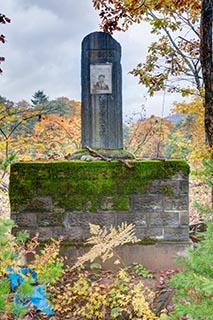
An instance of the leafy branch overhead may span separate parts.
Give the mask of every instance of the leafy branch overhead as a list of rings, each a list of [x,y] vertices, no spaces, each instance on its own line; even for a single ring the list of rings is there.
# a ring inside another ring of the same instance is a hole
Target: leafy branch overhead
[[[93,6],[97,9],[102,20],[101,25],[104,31],[111,33],[116,30],[121,31],[127,31],[132,24],[137,23],[148,22],[151,28],[150,32],[154,34],[158,39],[149,46],[145,63],[140,63],[130,73],[139,78],[139,82],[147,87],[149,94],[152,95],[157,91],[167,88],[171,91],[175,91],[180,92],[184,95],[191,93],[190,87],[195,88],[199,95],[202,85],[202,79],[199,55],[200,36],[199,29],[199,24],[201,4],[199,0],[193,1],[183,1],[168,0],[160,1],[125,1],[93,0]]]
[[[212,81],[213,77],[212,28],[212,7],[213,5],[211,0],[197,0],[193,1],[187,0],[146,0],[142,1],[138,0],[131,1],[127,0],[120,1],[116,0],[93,0],[93,7],[98,10],[101,20],[101,26],[104,31],[111,33],[116,30],[119,31],[126,31],[132,24],[137,23],[148,22],[152,33],[157,37],[157,41],[155,41],[149,46],[146,61],[137,65],[130,73],[139,78],[139,83],[145,85],[150,95],[153,95],[156,91],[167,90],[170,92],[179,92],[184,96],[190,95],[201,96],[203,100],[205,132],[209,146],[213,147],[213,88]]]

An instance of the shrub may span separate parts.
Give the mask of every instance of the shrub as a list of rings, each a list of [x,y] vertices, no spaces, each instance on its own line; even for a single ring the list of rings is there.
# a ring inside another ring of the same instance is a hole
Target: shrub
[[[63,285],[51,291],[55,293],[55,299],[54,303],[55,307],[60,313],[60,315],[74,316],[78,319],[87,319],[91,320],[104,319],[116,319],[155,320],[160,319],[151,311],[149,303],[153,296],[153,294],[149,289],[145,287],[142,281],[137,283],[137,285],[125,269],[121,269],[113,280],[105,282],[100,279],[95,280],[87,273],[79,270],[74,280],[68,281]]]
[[[196,249],[190,248],[188,251],[188,256],[180,261],[181,264],[184,268],[183,272],[181,272],[173,276],[170,282],[172,286],[176,287],[176,292],[174,300],[176,304],[175,310],[174,310],[170,319],[187,319],[192,320],[213,319],[212,311],[213,307],[213,221],[207,222],[207,230],[204,234],[203,240],[198,243]]]
[[[53,283],[58,279],[62,272],[62,261],[58,257],[60,241],[54,241],[49,246],[48,244],[40,255],[36,255],[34,263],[32,263],[31,268],[25,268],[25,258],[26,254],[31,253],[35,254],[35,250],[38,245],[38,235],[29,241],[27,241],[28,235],[26,231],[17,233],[16,236],[12,234],[12,229],[14,226],[14,221],[9,219],[0,219],[0,318],[5,320],[10,318],[18,319],[26,314],[31,308],[35,308],[48,314],[52,314],[53,310],[46,299],[44,283],[46,284]],[[41,285],[37,285],[37,281],[41,281]],[[41,298],[36,300],[39,296]]]

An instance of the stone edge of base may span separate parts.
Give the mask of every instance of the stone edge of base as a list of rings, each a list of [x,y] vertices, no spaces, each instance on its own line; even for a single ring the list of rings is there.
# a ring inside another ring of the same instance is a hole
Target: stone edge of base
[[[130,265],[134,262],[135,263],[141,264],[146,268],[153,271],[160,270],[176,269],[181,269],[181,266],[177,263],[177,258],[187,257],[187,252],[188,248],[193,247],[193,243],[189,240],[190,241],[177,241],[158,243],[145,245],[141,244],[126,244],[115,249],[116,254],[109,260],[108,260],[103,263],[99,258],[94,261],[101,264],[102,268],[112,270],[118,270],[124,266]],[[62,244],[61,250],[62,248],[63,255],[67,257],[67,264],[74,264],[77,258],[82,255],[88,251],[88,247],[66,246],[64,248]],[[122,263],[117,265],[115,262],[119,257]]]

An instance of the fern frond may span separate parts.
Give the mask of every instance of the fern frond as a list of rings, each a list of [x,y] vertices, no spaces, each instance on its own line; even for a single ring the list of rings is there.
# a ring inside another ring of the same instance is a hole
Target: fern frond
[[[97,225],[90,224],[90,229],[92,236],[85,242],[94,246],[86,253],[82,256],[77,259],[77,261],[71,269],[74,269],[78,267],[83,265],[87,261],[93,262],[97,257],[101,258],[103,262],[111,258],[114,254],[113,250],[117,247],[126,243],[134,243],[139,241],[135,235],[134,226],[133,224],[128,224],[125,222],[120,225],[117,228],[113,226],[110,227],[109,232],[106,227],[101,227]]]

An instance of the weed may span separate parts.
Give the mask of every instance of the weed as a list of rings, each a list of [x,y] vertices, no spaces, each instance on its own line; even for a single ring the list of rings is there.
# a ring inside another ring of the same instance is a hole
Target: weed
[[[14,226],[14,221],[10,219],[0,219],[0,318],[5,320],[10,318],[18,319],[24,316],[32,307],[32,302],[34,297],[43,296],[45,299],[45,289],[44,284],[54,283],[62,274],[62,261],[58,258],[60,241],[53,241],[53,243],[45,247],[41,255],[36,255],[34,263],[30,266],[32,269],[24,267],[25,260],[25,256],[29,253],[35,254],[35,250],[38,245],[38,234],[32,239],[28,241],[28,235],[26,231],[17,233],[16,236],[12,234],[12,229]],[[47,301],[43,304],[44,308],[37,308],[41,311],[48,310],[49,314],[53,312]],[[41,281],[42,285],[37,285],[37,281]]]
[[[213,256],[213,221],[207,223],[208,227],[203,240],[198,243],[196,249],[188,249],[188,257],[179,261],[184,268],[183,272],[178,273],[171,278],[170,284],[176,288],[176,292],[174,300],[176,304],[175,310],[170,318],[175,320],[184,318],[185,319],[201,320],[202,319],[213,319],[212,314],[213,300],[212,302],[213,286],[213,270],[212,266]]]
[[[133,269],[136,274],[141,277],[146,278],[153,278],[153,276],[148,269],[144,268],[143,265],[142,265],[138,263],[134,262],[133,265]]]

